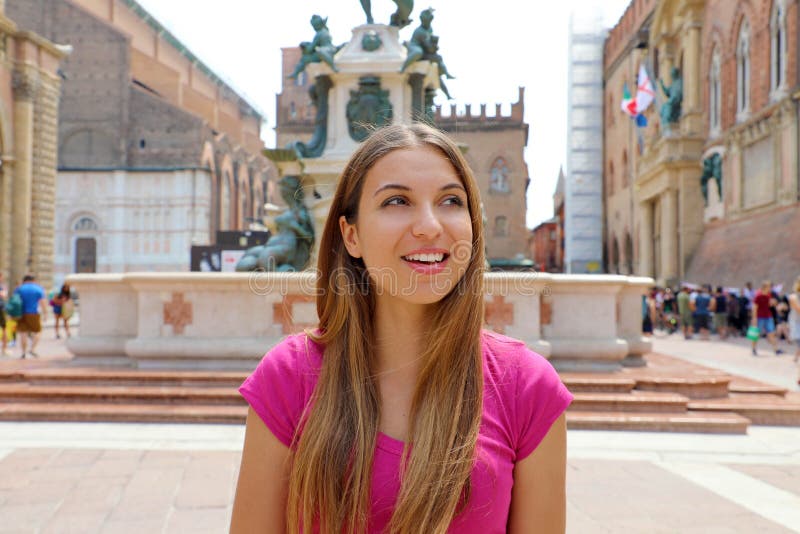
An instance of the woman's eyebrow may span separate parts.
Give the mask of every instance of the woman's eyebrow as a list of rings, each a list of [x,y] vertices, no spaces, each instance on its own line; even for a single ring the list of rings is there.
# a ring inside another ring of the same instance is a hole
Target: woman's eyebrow
[[[374,193],[373,197],[378,195],[381,192],[388,189],[396,189],[406,191],[411,191],[410,187],[400,184],[386,184],[378,188]],[[466,192],[465,188],[459,183],[454,183],[445,184],[440,190],[454,189],[459,189]]]

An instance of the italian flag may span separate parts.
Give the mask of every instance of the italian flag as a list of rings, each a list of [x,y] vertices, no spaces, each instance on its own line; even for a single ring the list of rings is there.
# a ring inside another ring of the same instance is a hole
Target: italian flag
[[[634,118],[637,114],[637,110],[636,99],[632,98],[626,81],[623,87],[623,95],[621,105],[621,110],[630,116]]]

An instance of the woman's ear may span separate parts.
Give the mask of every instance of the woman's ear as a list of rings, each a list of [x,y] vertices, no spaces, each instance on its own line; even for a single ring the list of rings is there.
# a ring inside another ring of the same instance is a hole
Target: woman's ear
[[[362,256],[360,249],[360,245],[357,232],[356,225],[348,223],[345,216],[343,214],[339,219],[340,229],[345,247],[350,255],[355,258],[361,258]]]

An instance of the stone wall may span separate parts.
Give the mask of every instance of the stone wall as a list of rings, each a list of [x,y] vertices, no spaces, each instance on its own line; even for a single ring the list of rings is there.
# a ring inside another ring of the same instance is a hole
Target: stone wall
[[[125,165],[125,138],[128,127],[129,107],[129,87],[128,66],[130,62],[129,39],[124,34],[75,5],[65,0],[10,0],[7,11],[18,17],[21,25],[42,33],[54,41],[71,45],[73,50],[60,69],[66,80],[63,85],[62,110],[59,122],[59,167],[69,168],[116,167]]]
[[[130,86],[130,128],[127,137],[127,167],[175,167],[200,162],[203,143],[209,136],[204,127],[204,122],[201,118],[177,108],[149,92],[136,86]]]
[[[69,339],[68,347],[79,363],[95,364],[112,360],[119,364],[148,368],[253,368],[267,350],[284,336],[318,325],[314,296],[315,280],[312,273],[132,273],[124,275],[72,275],[67,280],[81,295],[81,327],[80,337]],[[522,340],[532,349],[548,358],[559,371],[608,371],[621,369],[622,364],[643,365],[642,355],[651,350],[651,343],[641,334],[641,299],[652,279],[596,275],[553,275],[537,273],[494,273],[485,275],[485,328]]]

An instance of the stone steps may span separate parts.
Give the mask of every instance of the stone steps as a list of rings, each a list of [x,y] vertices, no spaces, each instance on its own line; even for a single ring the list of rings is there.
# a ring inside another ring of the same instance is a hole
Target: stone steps
[[[573,391],[574,399],[569,409],[578,412],[598,411],[617,412],[683,413],[687,412],[689,400],[686,396],[670,393],[633,391],[629,393],[585,393]]]
[[[72,422],[128,422],[151,423],[209,423],[242,424],[246,421],[247,406],[207,405],[142,404],[62,403],[21,402],[17,403],[0,404],[0,421],[49,421]]]
[[[681,414],[673,413],[618,413],[579,411],[569,409],[566,415],[568,428],[576,430],[616,430],[666,432],[687,432],[741,434],[745,434],[750,423],[749,419],[736,414],[711,412],[690,412]]]
[[[140,370],[128,368],[91,368],[66,365],[62,362],[28,361],[0,361],[0,420],[37,421],[86,421],[219,423],[242,424],[246,419],[247,406],[236,390],[248,372]],[[728,433],[744,433],[748,424],[780,424],[800,426],[800,396],[786,390],[659,355],[647,355],[648,366],[604,374],[562,373],[561,378],[576,398],[566,414],[570,428],[585,429]]]
[[[636,381],[632,379],[572,373],[562,373],[560,376],[563,382],[572,393],[588,393],[592,392],[599,393],[629,393],[636,385]]]
[[[139,386],[100,385],[43,385],[23,383],[4,384],[0,382],[0,403],[18,402],[23,403],[41,402],[52,403],[96,403],[119,404],[127,403],[146,404],[209,404],[246,405],[246,401],[240,396],[235,387],[160,386],[143,385]]]
[[[745,393],[739,394],[733,393],[728,398],[720,399],[692,400],[689,404],[689,410],[700,410],[708,412],[730,412],[738,414],[751,420],[753,424],[762,425],[785,426],[800,426],[800,402],[788,402],[782,395],[766,394],[752,394]]]
[[[145,383],[151,386],[199,386],[238,387],[249,374],[248,372],[198,371],[142,371],[130,369],[105,369],[70,367],[56,367],[54,368],[28,368],[9,370],[0,369],[0,384],[24,381],[31,384],[46,385],[102,385],[139,386]]]

